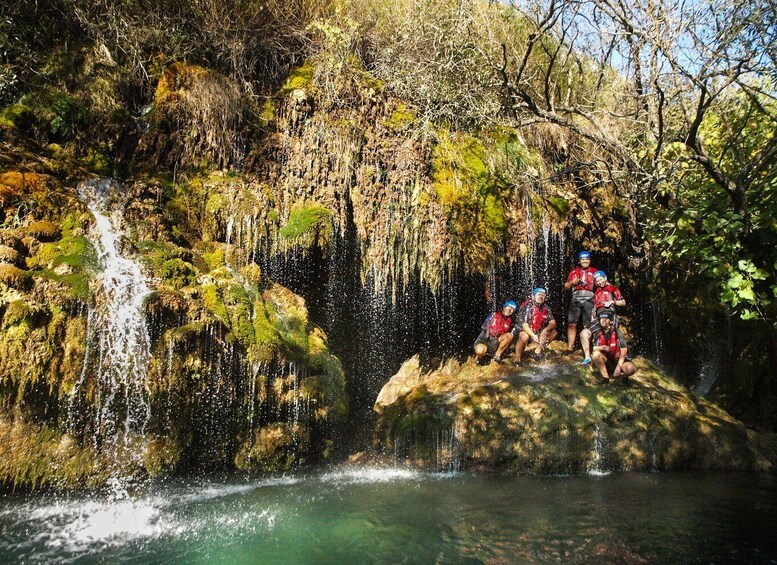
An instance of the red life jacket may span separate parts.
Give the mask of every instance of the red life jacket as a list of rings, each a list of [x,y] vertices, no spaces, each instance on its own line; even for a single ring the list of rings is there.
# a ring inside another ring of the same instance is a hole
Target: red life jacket
[[[533,332],[536,333],[540,332],[547,324],[549,320],[549,310],[547,304],[538,305],[532,298],[522,304],[521,309],[526,313],[522,318],[522,323],[525,322],[529,324]],[[528,312],[525,311],[530,308]]]
[[[602,287],[596,287],[594,294],[594,306],[596,310],[605,307],[605,302],[612,301],[621,300],[622,296],[618,288],[610,284],[607,284]],[[610,308],[616,308],[613,304]]]
[[[599,346],[609,345],[609,351],[604,352],[611,360],[618,360],[620,357],[620,344],[618,338],[617,332],[614,328],[607,337],[604,332],[600,332],[597,342],[598,347]]]
[[[510,331],[513,325],[513,316],[504,316],[501,311],[496,311],[492,317],[488,325],[488,331],[490,336],[494,337],[498,337]]]
[[[595,282],[594,279],[595,268],[591,267],[584,269],[582,267],[578,266],[571,271],[567,280],[571,281],[575,278],[579,278],[580,282],[572,287],[572,291],[580,291],[585,290],[590,291],[594,291]]]

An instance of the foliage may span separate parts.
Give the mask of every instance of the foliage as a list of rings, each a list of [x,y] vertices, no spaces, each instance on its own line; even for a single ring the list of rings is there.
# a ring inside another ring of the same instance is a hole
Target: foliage
[[[777,323],[777,224],[777,169],[766,168],[743,191],[745,207],[737,207],[731,194],[709,178],[683,145],[676,144],[667,148],[667,156],[671,155],[677,163],[674,177],[661,185],[660,193],[666,205],[652,208],[649,234],[660,260],[656,263],[667,284],[672,277],[682,277],[698,293],[697,300],[703,303],[705,290],[746,320],[758,318]],[[754,109],[751,101],[742,91],[722,100],[706,117],[700,128],[708,153],[729,176],[739,175],[742,162],[774,145],[774,122]],[[768,110],[773,113],[777,108],[773,103]]]

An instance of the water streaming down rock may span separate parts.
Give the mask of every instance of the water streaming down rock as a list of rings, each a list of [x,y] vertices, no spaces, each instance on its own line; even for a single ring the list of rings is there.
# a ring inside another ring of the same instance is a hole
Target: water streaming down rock
[[[601,424],[597,423],[594,428],[593,435],[592,447],[587,471],[589,475],[593,475],[597,476],[609,474],[605,461],[607,441],[605,432],[602,428]]]
[[[116,194],[117,186],[114,182],[105,180],[80,184],[78,191],[96,220],[89,237],[97,249],[101,270],[99,278],[103,300],[89,316],[89,340],[94,340],[94,345],[88,345],[80,386],[91,363],[96,371],[95,442],[111,445],[130,442],[133,436],[142,436],[151,416],[147,381],[150,347],[144,307],[144,301],[151,291],[148,280],[137,262],[121,254],[123,227],[119,208],[111,209],[110,198]]]

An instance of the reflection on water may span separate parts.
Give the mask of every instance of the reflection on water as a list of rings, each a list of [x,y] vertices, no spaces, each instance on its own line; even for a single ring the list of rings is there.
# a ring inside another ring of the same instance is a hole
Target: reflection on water
[[[599,477],[480,477],[460,473],[430,474],[400,469],[342,469],[320,474],[252,481],[229,480],[155,485],[137,497],[91,497],[72,495],[5,496],[0,501],[0,561],[5,562],[124,562],[163,563],[221,561],[233,563],[451,562],[498,563],[568,561],[597,563],[698,562],[769,562],[777,558],[777,542],[772,534],[777,526],[777,483],[772,476],[727,474],[705,475],[628,474]]]

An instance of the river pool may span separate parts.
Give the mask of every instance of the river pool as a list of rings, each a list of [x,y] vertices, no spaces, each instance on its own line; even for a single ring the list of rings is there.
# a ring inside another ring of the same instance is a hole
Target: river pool
[[[771,475],[733,474],[615,474],[596,476],[478,476],[464,473],[438,474],[378,468],[374,469],[342,469],[260,480],[224,477],[150,484],[129,496],[120,485],[99,495],[67,494],[6,495],[0,499],[0,563],[64,562],[95,563],[456,563],[541,563],[545,562],[612,563],[777,563],[777,480]]]

